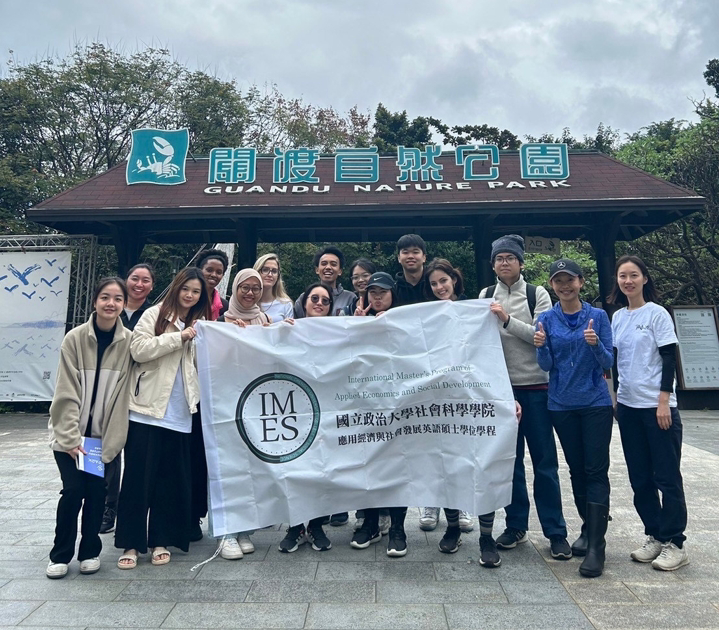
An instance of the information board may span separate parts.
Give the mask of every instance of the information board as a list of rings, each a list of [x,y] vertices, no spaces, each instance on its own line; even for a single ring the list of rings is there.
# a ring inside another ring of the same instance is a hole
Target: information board
[[[679,356],[678,369],[680,380],[680,388],[689,390],[719,389],[719,327],[717,323],[717,311],[715,306],[676,306],[671,309],[676,328],[676,332],[679,343]]]

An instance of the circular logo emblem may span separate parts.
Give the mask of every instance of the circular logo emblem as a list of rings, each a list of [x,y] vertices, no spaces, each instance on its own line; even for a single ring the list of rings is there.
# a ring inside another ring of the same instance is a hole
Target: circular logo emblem
[[[293,375],[285,373],[270,373],[255,379],[243,391],[238,402],[236,412],[236,423],[241,437],[253,454],[263,461],[271,463],[281,463],[293,460],[301,456],[312,444],[317,434],[320,420],[320,407],[315,393],[305,381]]]
[[[562,261],[561,261],[557,263],[557,268],[559,269],[563,269],[566,267],[566,263]]]

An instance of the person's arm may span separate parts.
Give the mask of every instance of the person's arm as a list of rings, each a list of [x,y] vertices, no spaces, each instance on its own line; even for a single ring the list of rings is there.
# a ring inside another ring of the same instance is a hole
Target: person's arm
[[[607,370],[611,368],[614,360],[611,327],[608,317],[605,311],[601,309],[592,309],[595,316],[591,321],[596,334],[596,344],[589,344],[592,351],[597,362],[603,370]]]
[[[133,331],[130,348],[132,358],[139,363],[145,363],[179,350],[183,346],[182,332],[169,332],[159,335],[155,335],[155,325],[159,311],[154,309],[143,314]]]
[[[80,412],[83,398],[82,387],[82,376],[80,371],[75,340],[72,335],[67,335],[62,341],[55,390],[50,408],[50,419],[55,440],[60,448],[67,453],[79,448],[82,442],[82,435],[80,429]]]
[[[657,420],[660,428],[664,430],[669,429],[672,423],[669,405],[670,396],[674,389],[674,382],[676,366],[676,352],[677,344],[672,343],[657,348],[662,361],[662,369],[660,391],[657,412]]]
[[[127,437],[129,425],[129,404],[131,385],[131,367],[133,363],[130,357],[129,347],[126,346],[126,356],[120,369],[120,374],[114,389],[109,395],[106,405],[102,439],[102,458],[105,463],[111,462],[124,447]]]
[[[540,368],[545,372],[549,372],[553,366],[553,355],[551,351],[549,336],[549,331],[545,327],[547,322],[545,317],[540,317],[537,322],[537,328],[534,335],[533,342],[536,348],[537,362]]]
[[[536,324],[541,313],[550,310],[552,307],[551,299],[547,291],[542,287],[538,285],[536,293],[537,303],[536,301],[534,317],[532,324],[520,321],[509,313],[508,321],[502,325],[507,331],[507,332],[519,338],[529,344],[533,344],[534,334],[536,330]]]

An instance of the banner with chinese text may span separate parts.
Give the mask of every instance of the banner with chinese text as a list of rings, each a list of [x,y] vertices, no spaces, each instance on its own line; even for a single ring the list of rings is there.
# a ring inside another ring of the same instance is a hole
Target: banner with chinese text
[[[210,495],[210,530],[214,536],[287,522],[297,524],[318,516],[368,507],[431,505],[453,507],[481,515],[509,504],[517,431],[512,391],[503,355],[496,317],[489,312],[490,299],[456,302],[437,302],[396,308],[379,317],[332,317],[299,319],[294,326],[286,323],[240,328],[231,324],[199,322],[196,340]]]

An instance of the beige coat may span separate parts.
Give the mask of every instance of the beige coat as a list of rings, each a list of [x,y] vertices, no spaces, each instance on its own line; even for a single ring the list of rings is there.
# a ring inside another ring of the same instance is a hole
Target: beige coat
[[[181,331],[173,322],[169,322],[165,333],[155,336],[155,325],[159,314],[160,304],[147,309],[134,328],[130,346],[132,358],[136,361],[131,373],[130,410],[159,419],[164,418],[178,370],[181,364],[186,402],[191,413],[196,412],[199,399],[199,384],[194,357],[194,343],[190,340],[182,342]]]
[[[93,314],[88,322],[73,329],[65,337],[62,343],[54,396],[50,409],[49,427],[51,449],[58,451],[69,451],[81,445],[91,413],[90,406],[95,379],[96,370],[101,369],[92,417],[91,436],[102,439],[102,458],[105,463],[110,462],[123,448],[127,437],[131,358],[129,350],[131,333],[118,321],[112,342],[104,352],[101,366],[97,366],[97,339],[92,322]]]

